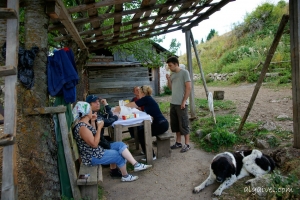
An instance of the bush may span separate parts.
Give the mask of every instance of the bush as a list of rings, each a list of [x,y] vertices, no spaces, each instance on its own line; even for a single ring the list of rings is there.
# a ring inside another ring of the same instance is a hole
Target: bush
[[[164,86],[164,94],[167,95],[171,95],[172,93],[172,92],[169,88],[168,86]]]

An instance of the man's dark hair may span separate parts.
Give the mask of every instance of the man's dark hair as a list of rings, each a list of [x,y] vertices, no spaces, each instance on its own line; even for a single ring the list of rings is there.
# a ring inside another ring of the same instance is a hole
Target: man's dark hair
[[[176,64],[177,63],[179,67],[179,63],[178,58],[173,56],[174,57],[169,57],[166,62],[167,63],[171,63]]]

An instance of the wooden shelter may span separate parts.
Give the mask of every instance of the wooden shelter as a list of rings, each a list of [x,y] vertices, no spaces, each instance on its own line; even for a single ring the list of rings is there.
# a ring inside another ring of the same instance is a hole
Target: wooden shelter
[[[91,0],[83,0],[84,4],[70,7],[66,7],[61,0],[47,0],[46,12],[51,18],[51,24],[48,28],[48,32],[55,32],[57,36],[54,40],[59,42],[63,42],[72,40],[76,42],[81,50],[86,50],[93,53],[99,49],[135,41],[169,33],[175,31],[182,30],[186,35],[186,42],[188,61],[187,66],[191,76],[193,76],[191,59],[191,29],[202,21],[207,19],[213,14],[227,4],[235,0],[127,0],[105,0],[101,1]],[[18,18],[19,0],[7,0],[7,9],[0,9],[0,18],[7,19],[7,46],[10,47],[6,55],[10,55],[6,60],[5,66],[1,67],[0,75],[5,77],[5,123],[4,132],[10,136],[9,141],[3,149],[2,192],[1,199],[18,199],[17,191],[16,162],[16,145],[13,145],[16,134],[16,106],[17,96],[15,87],[17,82],[16,68],[17,64],[18,34],[18,26],[19,22]],[[290,0],[291,55],[293,74],[293,86],[294,136],[295,140],[294,147],[300,148],[299,131],[299,96],[300,92],[299,83],[299,75],[300,59],[299,55],[300,37],[299,25],[300,17],[300,0]],[[194,105],[194,95],[192,91],[190,98],[191,117],[195,116]]]

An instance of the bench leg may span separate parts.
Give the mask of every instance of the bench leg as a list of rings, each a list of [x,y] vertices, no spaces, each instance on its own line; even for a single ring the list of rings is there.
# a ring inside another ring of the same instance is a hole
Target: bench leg
[[[97,184],[95,185],[81,185],[80,187],[81,195],[83,199],[96,200],[98,200],[98,186]]]
[[[170,157],[170,139],[165,139],[167,140],[157,140],[157,158],[168,157]]]
[[[139,150],[139,141],[137,127],[134,127],[134,136],[135,142],[136,150]]]

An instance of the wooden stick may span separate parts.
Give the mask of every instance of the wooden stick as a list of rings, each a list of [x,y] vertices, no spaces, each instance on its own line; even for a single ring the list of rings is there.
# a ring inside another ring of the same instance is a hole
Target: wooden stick
[[[262,84],[264,78],[268,69],[270,63],[272,59],[282,35],[285,27],[289,19],[289,15],[283,15],[281,21],[274,39],[272,44],[270,48],[263,67],[261,73],[254,90],[250,101],[246,111],[241,122],[239,127],[237,131],[237,134],[240,134],[242,129],[249,114],[251,110],[257,95]]]
[[[196,44],[195,44],[192,32],[191,31],[191,36],[190,34],[192,44],[194,49],[195,54],[200,71],[201,75],[201,76],[203,83],[204,88],[205,88],[206,96],[208,99],[208,89],[206,83],[205,77],[203,72],[201,63],[199,58],[199,54],[198,56],[197,51]]]

